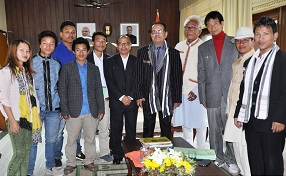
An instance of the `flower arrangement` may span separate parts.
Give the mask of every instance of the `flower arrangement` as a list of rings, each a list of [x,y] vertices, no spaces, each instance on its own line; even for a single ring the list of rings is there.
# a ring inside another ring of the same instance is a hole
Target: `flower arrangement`
[[[196,162],[188,157],[182,152],[178,152],[172,149],[162,150],[158,148],[156,148],[154,152],[143,159],[142,175],[156,176],[159,175],[167,175],[188,176],[193,176],[195,172],[196,166]]]

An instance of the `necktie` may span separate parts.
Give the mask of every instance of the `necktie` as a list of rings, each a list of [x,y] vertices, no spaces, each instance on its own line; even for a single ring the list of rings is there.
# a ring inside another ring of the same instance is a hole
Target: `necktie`
[[[156,72],[159,72],[160,63],[161,59],[160,56],[160,48],[162,47],[157,47],[157,52],[156,65]]]

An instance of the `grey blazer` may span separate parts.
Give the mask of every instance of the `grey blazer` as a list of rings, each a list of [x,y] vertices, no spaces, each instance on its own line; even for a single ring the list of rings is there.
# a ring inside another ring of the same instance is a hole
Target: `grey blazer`
[[[228,92],[232,76],[232,63],[240,56],[235,46],[231,41],[232,37],[226,35],[222,52],[220,64],[218,64],[217,58],[214,46],[213,39],[208,40],[199,46],[198,51],[198,81],[199,97],[201,103],[206,102],[207,108],[215,108],[220,107],[222,95],[226,104],[227,101]]]
[[[80,114],[83,100],[82,95],[82,89],[79,72],[78,67],[76,61],[67,63],[63,66],[60,75],[59,82],[59,86],[58,86],[60,98],[61,114],[64,115],[69,115],[73,118],[77,118]],[[104,114],[104,101],[101,81],[100,76],[99,68],[93,64],[87,62],[87,88],[88,100],[91,113],[94,118],[98,118],[98,114]]]

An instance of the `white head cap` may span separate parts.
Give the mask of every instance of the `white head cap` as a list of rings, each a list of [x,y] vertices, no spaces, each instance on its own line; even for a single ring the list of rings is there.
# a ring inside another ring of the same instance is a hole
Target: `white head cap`
[[[232,39],[231,40],[232,43],[236,42],[235,41],[235,39],[251,38],[254,38],[254,36],[252,28],[248,27],[242,27],[238,28],[238,29],[234,38]]]

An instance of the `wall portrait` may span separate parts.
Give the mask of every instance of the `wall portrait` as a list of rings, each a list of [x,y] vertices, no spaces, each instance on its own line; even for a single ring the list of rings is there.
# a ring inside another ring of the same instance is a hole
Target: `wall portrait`
[[[139,46],[139,24],[137,23],[121,23],[120,26],[120,35],[127,35],[130,39],[133,47],[134,46]]]
[[[96,30],[96,24],[94,23],[77,23],[77,37],[81,37],[85,38],[89,41],[90,45],[91,47],[92,45],[92,35]]]

